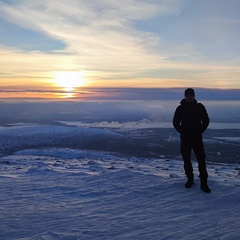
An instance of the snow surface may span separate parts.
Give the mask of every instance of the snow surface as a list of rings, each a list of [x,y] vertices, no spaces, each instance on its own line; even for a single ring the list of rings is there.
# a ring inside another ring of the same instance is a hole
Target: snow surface
[[[172,122],[167,122],[151,121],[147,119],[141,119],[143,120],[135,121],[122,122],[114,121],[106,121],[90,123],[83,122],[69,121],[58,121],[66,125],[83,127],[100,128],[114,128],[129,129],[133,129],[138,128],[136,129],[153,128],[171,128],[172,126]],[[214,123],[210,122],[209,128],[214,129],[240,129],[240,124],[238,123]]]
[[[90,138],[100,138],[103,134],[110,139],[117,138],[121,142],[121,135],[110,130],[75,127],[43,126],[22,125],[0,129],[1,141],[1,151],[8,149],[17,149],[8,154],[4,153],[0,159],[0,239],[9,240],[14,239],[28,240],[32,239],[47,240],[57,239],[64,240],[95,239],[99,240],[108,239],[160,240],[167,239],[221,239],[238,240],[240,235],[240,166],[235,164],[208,164],[209,178],[209,185],[212,189],[211,195],[200,191],[199,180],[196,175],[195,186],[190,189],[184,189],[186,179],[183,172],[182,160],[132,157],[127,157],[117,153],[72,148],[65,143],[67,147],[56,148],[52,145],[52,141],[63,141],[67,135],[80,135],[83,143]],[[197,176],[197,165],[194,161],[194,169]],[[41,142],[41,147],[37,146],[37,141]],[[27,143],[35,147],[28,148]],[[18,142],[22,142],[20,148]],[[17,139],[13,142],[13,137]]]

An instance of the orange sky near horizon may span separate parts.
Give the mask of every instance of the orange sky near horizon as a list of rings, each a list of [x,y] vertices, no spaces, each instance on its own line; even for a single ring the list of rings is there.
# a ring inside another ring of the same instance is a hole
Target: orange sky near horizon
[[[182,1],[174,0],[170,2],[153,0],[149,1],[113,1],[95,2],[94,6],[87,1],[72,1],[67,4],[64,0],[54,1],[35,1],[31,4],[27,0],[22,1],[0,1],[0,27],[1,31],[0,46],[0,99],[88,99],[100,97],[104,94],[113,94],[109,91],[102,92],[89,89],[128,88],[184,88],[188,87],[201,88],[232,89],[240,89],[239,30],[240,26],[239,15],[240,2],[235,0],[224,4],[219,4],[218,0],[206,1]]]

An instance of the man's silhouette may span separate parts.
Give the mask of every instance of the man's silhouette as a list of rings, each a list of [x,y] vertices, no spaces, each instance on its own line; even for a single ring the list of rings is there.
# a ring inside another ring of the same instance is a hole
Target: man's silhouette
[[[206,157],[203,143],[202,139],[202,135],[207,128],[209,124],[209,118],[206,110],[203,104],[197,102],[195,98],[195,91],[191,88],[185,89],[185,98],[181,100],[180,105],[176,109],[173,120],[173,125],[176,130],[180,133],[180,141],[181,139],[180,148],[181,153],[184,163],[184,167],[185,173],[188,179],[187,183],[185,185],[186,188],[191,188],[194,183],[194,178],[193,169],[191,161],[191,151],[193,150],[195,154],[196,158],[198,162],[198,167],[200,175],[201,185],[201,189],[205,192],[210,194],[211,190],[208,186],[207,181],[208,175],[206,167]]]

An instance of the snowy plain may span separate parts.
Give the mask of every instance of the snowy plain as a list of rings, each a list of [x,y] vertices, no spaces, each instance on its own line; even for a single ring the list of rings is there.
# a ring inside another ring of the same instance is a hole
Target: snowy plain
[[[126,140],[126,129],[137,128],[143,128],[148,122],[141,121],[124,127],[114,126],[113,122],[82,127],[80,123],[73,126],[60,126],[29,124],[20,124],[0,128],[1,145],[0,172],[0,239],[12,240],[19,239],[24,240],[37,239],[41,240],[118,239],[156,240],[171,239],[221,239],[238,240],[240,235],[240,165],[231,163],[208,163],[209,179],[209,184],[212,189],[212,194],[201,192],[197,175],[197,165],[194,161],[194,167],[196,178],[194,187],[190,189],[184,189],[185,178],[181,159],[171,159],[166,156],[156,157],[141,157],[108,150],[106,143],[116,144]],[[100,144],[98,150],[88,148],[93,144]],[[239,144],[239,138],[231,138],[227,138]],[[173,136],[166,141],[178,141]]]

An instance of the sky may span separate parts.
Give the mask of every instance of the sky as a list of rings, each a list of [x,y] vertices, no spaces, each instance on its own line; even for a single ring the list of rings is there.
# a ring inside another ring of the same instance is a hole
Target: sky
[[[240,15],[240,0],[234,0],[92,0],[0,0],[0,99],[94,99],[116,94],[118,89],[146,88],[150,89],[163,88],[184,88],[188,87],[218,89],[240,89],[240,54]],[[108,91],[113,88],[117,91]]]

